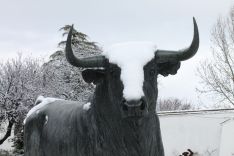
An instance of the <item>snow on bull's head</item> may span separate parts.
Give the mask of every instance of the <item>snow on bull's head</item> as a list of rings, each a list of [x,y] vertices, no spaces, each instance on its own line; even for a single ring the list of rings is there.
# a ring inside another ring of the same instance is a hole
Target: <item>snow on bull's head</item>
[[[126,42],[128,43],[124,43],[116,44],[107,49],[104,53],[109,62],[113,63],[119,66],[121,70],[121,72],[120,77],[123,84],[123,97],[128,101],[141,99],[144,95],[143,88],[144,76],[144,72],[143,67],[150,61],[154,58],[154,52],[156,51],[156,47],[154,43],[148,42]]]
[[[116,108],[122,108],[121,111],[124,116],[131,117],[142,117],[150,112],[154,113],[158,93],[157,88],[157,75],[160,74],[164,76],[176,74],[180,66],[180,62],[188,59],[195,55],[199,46],[199,37],[197,25],[195,19],[193,19],[194,25],[194,34],[192,43],[188,48],[178,51],[160,50],[156,48],[155,44],[148,42],[130,42],[114,45],[104,51],[104,55],[85,58],[80,59],[74,56],[71,45],[71,41],[73,26],[68,35],[66,46],[66,57],[69,63],[77,67],[90,68],[83,71],[82,75],[85,81],[91,83],[100,84],[107,87],[103,90],[104,98],[108,98],[107,100]]]

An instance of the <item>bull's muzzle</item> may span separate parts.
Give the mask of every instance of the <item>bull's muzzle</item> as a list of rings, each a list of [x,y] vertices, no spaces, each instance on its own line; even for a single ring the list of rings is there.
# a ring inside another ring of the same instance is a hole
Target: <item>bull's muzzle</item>
[[[142,98],[139,100],[132,100],[128,101],[124,99],[123,98],[122,105],[122,111],[123,117],[142,117],[148,114],[148,107],[146,101]]]

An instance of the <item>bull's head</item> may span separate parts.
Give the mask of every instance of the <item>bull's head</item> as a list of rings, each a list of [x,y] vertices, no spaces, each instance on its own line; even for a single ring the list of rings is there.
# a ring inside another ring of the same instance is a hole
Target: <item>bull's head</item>
[[[141,84],[135,84],[140,86],[136,87],[138,93],[134,94],[128,92],[135,92],[133,88],[134,83],[129,85],[125,83],[131,83],[131,81],[136,81],[133,79],[138,77],[140,73],[134,72],[134,76],[131,76],[131,79],[127,81],[123,80],[123,67],[104,55],[85,58],[80,59],[74,56],[73,51],[71,45],[72,27],[68,35],[66,46],[66,57],[69,63],[74,66],[84,68],[90,68],[85,70],[84,70],[82,74],[85,81],[89,83],[94,83],[98,85],[105,85],[105,97],[109,101],[113,108],[119,108],[117,110],[125,117],[142,117],[150,113],[150,114],[155,112],[157,96],[158,92],[157,87],[157,75],[160,74],[164,76],[171,74],[173,75],[176,74],[180,66],[180,61],[184,61],[190,58],[195,55],[198,49],[199,45],[199,37],[198,28],[195,20],[193,17],[194,29],[194,34],[193,39],[191,45],[187,48],[179,51],[159,50],[154,51],[153,56],[141,67],[143,68],[141,72],[142,79]],[[104,68],[102,69],[91,69],[93,68]],[[133,75],[131,72],[127,74]]]

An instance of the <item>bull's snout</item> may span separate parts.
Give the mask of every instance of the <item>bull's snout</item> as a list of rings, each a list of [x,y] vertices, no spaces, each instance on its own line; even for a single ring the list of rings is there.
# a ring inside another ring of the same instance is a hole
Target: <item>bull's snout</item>
[[[148,111],[147,105],[146,101],[142,98],[140,100],[136,100],[126,101],[125,98],[122,102],[122,110],[125,118],[126,117],[141,117],[145,115]]]
[[[123,103],[123,109],[127,111],[129,108],[133,108],[143,110],[145,109],[146,105],[145,101],[143,99],[137,100],[126,101],[124,98]]]

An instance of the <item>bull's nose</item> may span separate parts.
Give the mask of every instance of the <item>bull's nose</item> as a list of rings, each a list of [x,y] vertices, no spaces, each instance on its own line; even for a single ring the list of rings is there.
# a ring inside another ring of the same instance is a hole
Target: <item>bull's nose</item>
[[[123,110],[126,111],[131,110],[129,109],[133,109],[137,111],[137,110],[142,111],[144,111],[146,108],[146,103],[144,99],[143,101],[142,97],[140,100],[134,100],[126,101],[125,98],[122,102],[123,106]]]

